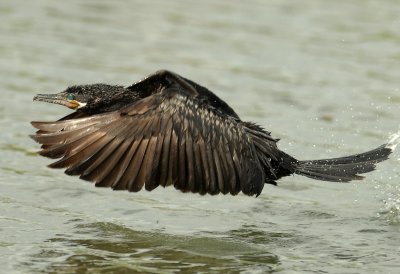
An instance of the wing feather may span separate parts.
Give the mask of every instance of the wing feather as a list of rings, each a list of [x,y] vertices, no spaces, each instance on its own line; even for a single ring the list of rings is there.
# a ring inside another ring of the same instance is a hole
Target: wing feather
[[[224,141],[220,140],[217,152],[219,156],[220,160],[221,168],[223,176],[223,187],[220,191],[224,194],[228,194],[226,193],[230,192],[230,184],[232,170],[229,169],[226,157],[227,157],[226,152],[224,148]]]
[[[68,167],[82,161],[82,159],[86,159],[92,155],[97,152],[109,142],[110,142],[113,136],[107,136],[105,132],[100,132],[97,134],[93,134],[89,136],[84,140],[80,142],[76,142],[72,143],[65,147],[61,147],[51,150],[41,152],[41,155],[53,158],[55,156],[59,157],[63,157],[62,159],[49,165],[49,167],[54,168],[63,168]],[[47,156],[50,154],[52,156]],[[43,153],[46,152],[46,154]]]
[[[89,181],[94,181],[96,182],[101,179],[101,174],[104,170],[102,166],[103,166],[105,161],[109,165],[113,158],[119,155],[116,151],[123,141],[118,138],[113,138],[110,142],[94,155],[89,159],[90,163],[81,175],[81,179]]]
[[[132,144],[128,141],[121,142],[121,143],[115,151],[111,155],[111,156],[101,163],[101,165],[97,168],[99,171],[95,182],[96,186],[103,187],[112,187],[114,182],[118,177],[120,170],[122,166],[121,162],[129,151],[129,145]]]
[[[198,142],[193,142],[193,146],[194,164],[194,174],[195,184],[193,193],[194,192],[199,192],[200,194],[204,194],[206,193],[204,185],[205,181],[203,178],[203,170],[205,171],[201,157],[200,146]]]
[[[174,186],[178,189],[185,191],[186,184],[187,180],[186,159],[186,140],[183,135],[180,135],[178,140],[178,145],[177,145],[179,153],[178,156],[178,161],[176,162],[178,166],[178,176]]]
[[[211,178],[207,151],[205,143],[203,139],[199,139],[198,144],[199,151],[202,165],[202,170],[200,171],[204,172],[204,174],[202,182],[202,188],[206,194],[208,192],[210,188],[210,184]]]
[[[210,108],[179,90],[175,88],[151,95],[118,111],[90,116],[72,115],[56,122],[31,122],[38,131],[32,138],[43,145],[41,155],[59,160],[49,166],[55,168],[67,168],[66,173],[70,175],[79,175],[82,179],[95,182],[96,186],[111,187],[116,190],[127,190],[135,192],[144,188],[150,191],[159,186],[173,185],[185,193],[189,191],[204,194],[230,193],[234,195],[245,189],[248,194],[253,195],[254,190],[265,183],[250,174],[255,174],[261,178],[264,177],[258,159],[254,160],[257,154],[256,148],[264,153],[272,152],[275,146],[261,147],[265,137],[253,126],[249,129],[236,117],[223,116],[218,110]],[[264,157],[260,161],[268,159]]]
[[[211,194],[218,194],[219,192],[218,183],[218,179],[215,161],[212,148],[210,147],[212,146],[207,146],[206,151],[207,149],[207,157],[209,166],[210,174],[210,181],[209,190]]]
[[[170,117],[165,127],[165,128],[161,130],[164,132],[165,136],[162,140],[163,141],[160,158],[160,172],[159,170],[160,175],[159,184],[165,187],[167,183],[169,168],[173,164],[169,162],[170,154],[171,154],[170,149],[171,145],[172,127],[172,122]]]
[[[178,141],[179,139],[175,131],[176,130],[172,130],[170,146],[169,164],[167,185],[174,185],[177,183],[179,174],[179,145]]]
[[[134,175],[128,172],[130,172],[133,158],[138,148],[142,141],[142,138],[138,138],[132,142],[127,153],[120,164],[120,169],[118,173],[118,177],[114,180],[112,187],[115,190],[127,190],[129,187],[129,180]]]
[[[149,140],[150,139],[142,139],[142,141],[138,147],[138,148],[130,164],[129,168],[127,172],[127,177],[129,178],[128,187],[129,191],[134,192],[140,191],[144,185],[144,181],[135,180],[137,179],[139,170],[142,166],[143,160],[148,146]]]
[[[194,163],[193,146],[193,141],[190,134],[186,130],[185,142],[186,140],[186,145],[185,149],[186,153],[186,162],[187,178],[186,182],[185,191],[195,191],[195,180],[194,167],[195,161]]]
[[[148,146],[144,156],[144,159],[138,175],[138,180],[142,186],[145,185],[146,189],[146,190],[150,191],[157,187],[158,186],[158,182],[154,181],[150,181],[152,173],[156,170],[153,163],[156,152],[157,141],[157,137],[153,136],[154,137],[150,137]]]

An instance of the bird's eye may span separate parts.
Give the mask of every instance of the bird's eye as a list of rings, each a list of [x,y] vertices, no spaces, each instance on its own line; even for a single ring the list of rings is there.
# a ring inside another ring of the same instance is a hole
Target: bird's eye
[[[70,93],[69,93],[66,98],[68,99],[66,100],[74,100],[74,95]]]

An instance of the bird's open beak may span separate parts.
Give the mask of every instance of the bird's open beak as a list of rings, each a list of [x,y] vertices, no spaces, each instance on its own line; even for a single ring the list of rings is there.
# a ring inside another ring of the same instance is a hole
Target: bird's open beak
[[[41,101],[56,104],[62,105],[67,107],[71,109],[76,109],[83,106],[81,105],[84,105],[75,100],[69,100],[62,96],[58,94],[39,94],[35,96],[34,96],[33,100],[36,101]]]

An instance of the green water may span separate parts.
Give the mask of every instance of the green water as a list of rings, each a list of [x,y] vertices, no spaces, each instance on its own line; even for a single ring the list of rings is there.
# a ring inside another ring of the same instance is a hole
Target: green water
[[[34,154],[40,147],[27,137],[35,131],[28,123],[32,120],[56,120],[70,111],[59,106],[31,102],[35,93],[56,93],[69,85],[100,82],[128,85],[161,68],[173,70],[210,88],[229,103],[243,119],[258,122],[280,139],[280,148],[301,159],[335,157],[367,150],[384,143],[390,134],[398,131],[400,111],[400,6],[396,0],[370,1],[291,1],[287,0],[257,1],[98,1],[2,0],[0,4],[0,77],[1,88],[0,119],[0,272],[9,273],[144,273],[264,273],[269,272],[292,273],[398,273],[400,268],[400,210],[399,151],[363,181],[346,184],[324,183],[297,176],[282,179],[277,187],[266,185],[260,197],[202,196],[183,194],[171,188],[134,194],[94,188],[91,184],[45,167],[50,161]]]

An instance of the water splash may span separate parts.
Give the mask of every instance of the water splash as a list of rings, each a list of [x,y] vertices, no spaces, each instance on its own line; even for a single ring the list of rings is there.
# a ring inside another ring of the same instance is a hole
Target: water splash
[[[395,187],[395,189],[390,190],[392,191],[387,191],[385,194],[386,198],[383,200],[384,206],[381,212],[379,212],[379,216],[384,216],[384,217],[389,224],[395,225],[399,225],[400,223],[400,187]]]
[[[397,146],[400,142],[400,131],[397,131],[399,132],[393,134],[389,136],[389,140],[387,144],[386,143],[386,148],[388,148],[392,150],[393,151],[395,150]]]
[[[392,175],[385,179],[389,181],[384,184],[376,186],[376,188],[381,190],[381,195],[385,197],[382,199],[383,205],[380,212],[379,211],[378,216],[386,219],[389,224],[398,225],[400,224],[400,186],[397,182],[399,181],[399,176],[395,167],[392,171]],[[400,142],[400,130],[396,133],[390,135],[386,147],[394,151]],[[396,159],[400,161],[400,158]]]

